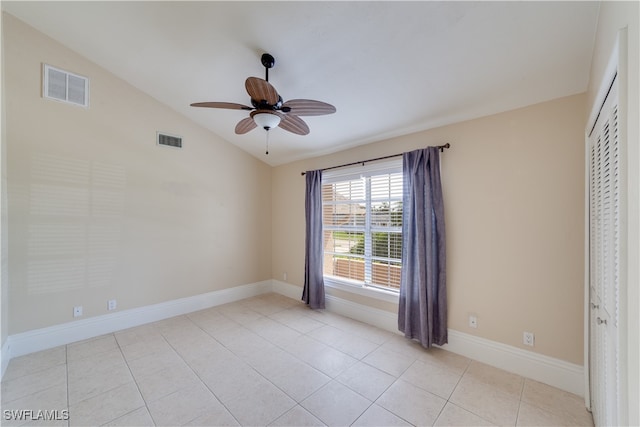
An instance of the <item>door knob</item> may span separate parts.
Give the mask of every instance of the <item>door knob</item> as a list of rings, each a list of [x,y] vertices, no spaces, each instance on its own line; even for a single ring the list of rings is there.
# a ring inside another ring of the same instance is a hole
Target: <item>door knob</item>
[[[607,323],[606,319],[601,319],[599,316],[596,320],[596,321],[598,325],[605,324]]]

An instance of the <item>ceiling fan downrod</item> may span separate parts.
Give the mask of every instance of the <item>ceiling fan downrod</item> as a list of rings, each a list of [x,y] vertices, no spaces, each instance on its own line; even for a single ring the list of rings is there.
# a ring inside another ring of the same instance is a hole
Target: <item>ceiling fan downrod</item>
[[[269,69],[273,67],[275,64],[275,60],[273,56],[267,53],[263,53],[261,57],[261,62],[264,67],[265,67],[265,79],[268,83],[269,79],[268,77],[269,73]]]

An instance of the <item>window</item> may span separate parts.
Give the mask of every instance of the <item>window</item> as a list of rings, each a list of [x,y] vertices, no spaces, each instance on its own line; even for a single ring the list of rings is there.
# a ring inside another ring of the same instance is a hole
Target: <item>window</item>
[[[400,286],[400,281],[402,246],[402,198],[403,192],[402,159],[395,159],[391,161],[326,172],[323,175],[322,196],[323,208],[324,252],[324,276],[362,286],[398,291]]]

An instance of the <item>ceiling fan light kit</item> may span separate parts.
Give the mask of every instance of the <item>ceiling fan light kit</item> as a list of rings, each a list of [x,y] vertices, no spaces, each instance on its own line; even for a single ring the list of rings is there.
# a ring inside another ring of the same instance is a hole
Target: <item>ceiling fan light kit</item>
[[[261,111],[260,110],[252,112],[251,116],[256,124],[260,127],[265,129],[267,131],[278,126],[281,120],[279,116],[271,112]]]
[[[335,113],[336,109],[333,105],[319,101],[304,99],[294,99],[284,102],[282,98],[268,81],[269,71],[275,64],[274,56],[264,52],[260,60],[265,69],[265,80],[255,77],[248,77],[245,82],[245,88],[250,97],[252,107],[241,104],[225,102],[202,102],[190,104],[194,107],[218,108],[251,111],[250,115],[237,123],[235,130],[235,134],[244,134],[259,126],[267,131],[277,127],[298,135],[307,135],[310,131],[308,125],[298,116],[315,116]]]

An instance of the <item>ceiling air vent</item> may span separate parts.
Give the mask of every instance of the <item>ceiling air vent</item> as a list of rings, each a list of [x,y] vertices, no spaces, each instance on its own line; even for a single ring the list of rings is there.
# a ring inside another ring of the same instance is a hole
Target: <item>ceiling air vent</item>
[[[163,146],[167,146],[177,148],[182,148],[182,137],[159,132],[157,132],[157,144]]]
[[[89,106],[89,82],[88,78],[44,64],[43,77],[43,97],[85,107]]]

